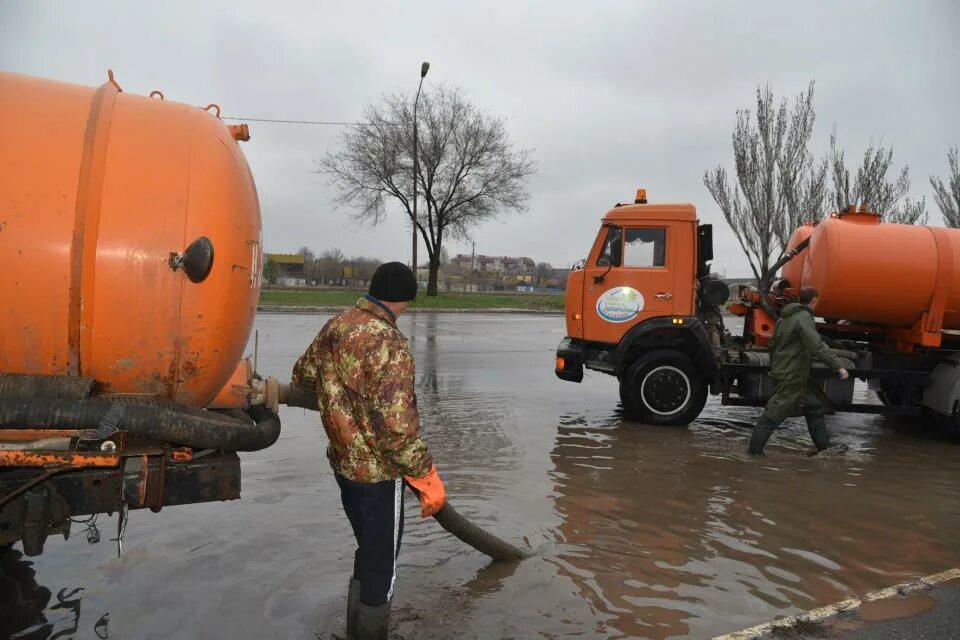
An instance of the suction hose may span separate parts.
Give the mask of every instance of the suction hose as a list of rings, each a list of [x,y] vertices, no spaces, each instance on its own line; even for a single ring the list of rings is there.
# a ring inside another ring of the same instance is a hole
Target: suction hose
[[[129,397],[107,398],[87,397],[94,385],[87,379],[62,376],[23,376],[15,374],[0,374],[0,428],[63,429],[97,428],[103,422],[137,437],[169,442],[200,449],[218,449],[226,451],[255,451],[272,445],[279,438],[280,422],[278,415],[261,406],[253,406],[247,411],[226,415],[206,410],[189,408],[172,402],[148,398]]]
[[[516,561],[530,557],[531,553],[521,549],[495,536],[471,523],[468,519],[454,509],[448,502],[433,518],[448,532],[475,549],[497,561]]]
[[[455,537],[497,561],[513,561],[525,559],[531,554],[499,538],[475,525],[460,513],[448,502],[434,517],[440,526]],[[280,400],[283,404],[315,410],[318,408],[318,400],[315,394],[291,384],[280,386]],[[407,485],[416,496],[418,491]]]
[[[775,274],[794,257],[807,248],[810,243],[810,238],[808,237],[797,245],[794,249],[786,253],[768,270],[767,275],[760,283],[760,290],[759,294],[761,307],[774,319],[778,319],[780,316],[779,312],[771,307],[767,298]],[[800,283],[790,283],[798,287]]]

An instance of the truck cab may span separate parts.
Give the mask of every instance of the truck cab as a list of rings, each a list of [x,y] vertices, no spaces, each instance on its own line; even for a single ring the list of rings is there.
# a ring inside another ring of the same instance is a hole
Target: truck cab
[[[712,258],[710,226],[699,225],[693,204],[649,204],[641,188],[633,204],[615,205],[603,218],[599,232],[582,266],[571,271],[566,290],[566,337],[557,349],[556,375],[563,380],[580,382],[585,368],[617,376],[620,381],[621,401],[632,418],[658,424],[686,424],[701,411],[709,383],[715,379],[717,367],[707,321],[697,315],[702,305],[701,281],[706,275],[706,261]]]

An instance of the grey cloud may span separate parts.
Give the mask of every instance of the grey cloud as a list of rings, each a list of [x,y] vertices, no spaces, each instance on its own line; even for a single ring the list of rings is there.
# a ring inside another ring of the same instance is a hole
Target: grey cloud
[[[112,66],[126,90],[144,93],[159,87],[169,98],[193,104],[220,103],[225,115],[318,120],[355,120],[380,94],[414,89],[421,60],[433,63],[426,84],[459,84],[478,105],[506,118],[514,142],[535,149],[541,172],[531,180],[530,212],[489,223],[474,232],[479,253],[524,255],[566,266],[584,254],[596,233],[598,218],[616,201],[630,201],[637,186],[646,186],[653,200],[693,201],[703,219],[714,223],[719,267],[736,276],[748,273],[747,264],[700,180],[705,169],[720,163],[731,167],[730,134],[737,107],[751,107],[757,83],[771,82],[777,95],[794,96],[812,79],[817,81],[815,153],[823,153],[833,124],[850,157],[857,157],[870,139],[894,146],[897,164],[910,163],[915,198],[929,193],[927,175],[945,171],[947,147],[960,142],[960,124],[953,113],[960,99],[960,46],[956,39],[960,4],[944,2],[768,3],[638,2],[360,3],[107,3],[57,3],[7,2],[0,4],[0,69],[87,84],[100,84]],[[333,209],[327,179],[315,173],[315,160],[338,142],[338,128],[250,123],[253,137],[244,147],[257,181],[264,215],[264,236],[269,250],[294,250],[305,243],[317,251],[336,246],[348,253],[403,260],[409,257],[409,226],[396,216],[374,230],[352,228],[346,212]],[[468,242],[449,246],[451,253],[471,250]]]

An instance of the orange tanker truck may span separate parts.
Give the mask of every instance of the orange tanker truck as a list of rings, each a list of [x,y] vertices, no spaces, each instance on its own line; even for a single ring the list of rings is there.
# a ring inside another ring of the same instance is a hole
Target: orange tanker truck
[[[652,424],[686,425],[700,414],[708,393],[720,395],[723,405],[763,406],[772,392],[767,348],[781,307],[796,300],[801,286],[819,289],[818,327],[852,375],[842,381],[815,367],[813,374],[837,411],[910,415],[928,414],[937,422],[953,430],[960,430],[960,230],[882,223],[876,214],[852,208],[796,230],[774,272],[783,268],[780,279],[757,288],[741,287],[728,311],[743,317],[743,335],[733,336],[725,328],[721,311],[731,297],[728,286],[711,274],[712,227],[699,221],[693,204],[648,204],[644,190],[639,190],[634,204],[617,205],[607,212],[587,258],[570,273],[566,293],[566,336],[557,349],[555,374],[563,380],[581,382],[585,368],[618,377],[622,405],[629,418]],[[854,377],[868,382],[880,400],[879,404],[854,403]]]
[[[215,105],[202,108],[168,101],[157,90],[148,97],[123,92],[113,76],[97,89],[0,72],[0,549],[20,540],[28,556],[39,553],[50,533],[69,533],[70,516],[239,498],[240,482],[239,452],[269,447],[279,435],[278,407],[282,386],[258,376],[244,354],[256,312],[261,276],[261,217],[253,178],[238,143],[249,138],[246,125],[225,126]]]

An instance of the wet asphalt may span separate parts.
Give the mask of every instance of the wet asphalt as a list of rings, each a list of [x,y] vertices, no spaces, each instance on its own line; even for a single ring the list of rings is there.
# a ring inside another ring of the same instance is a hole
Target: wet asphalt
[[[791,421],[771,441],[766,459],[752,460],[743,454],[755,410],[720,407],[712,398],[700,419],[688,428],[658,428],[626,422],[619,408],[615,379],[590,373],[581,385],[558,381],[553,374],[553,350],[564,334],[561,316],[420,313],[402,316],[399,327],[409,336],[417,364],[417,386],[424,433],[456,508],[477,524],[536,551],[537,556],[516,564],[494,564],[420,516],[410,495],[393,614],[395,638],[704,638],[744,628],[960,565],[960,445],[919,424],[893,422],[876,416],[846,415],[827,419],[836,441],[848,450],[812,458],[804,424]],[[281,441],[264,451],[243,455],[243,498],[239,501],[132,512],[119,560],[114,542],[116,518],[100,517],[101,542],[89,545],[79,524],[69,540],[50,538],[45,555],[27,560],[15,549],[0,562],[0,595],[17,614],[0,622],[0,638],[332,638],[341,633],[354,542],[324,453],[326,438],[315,413],[284,407]],[[283,378],[328,315],[260,315],[258,370]]]

